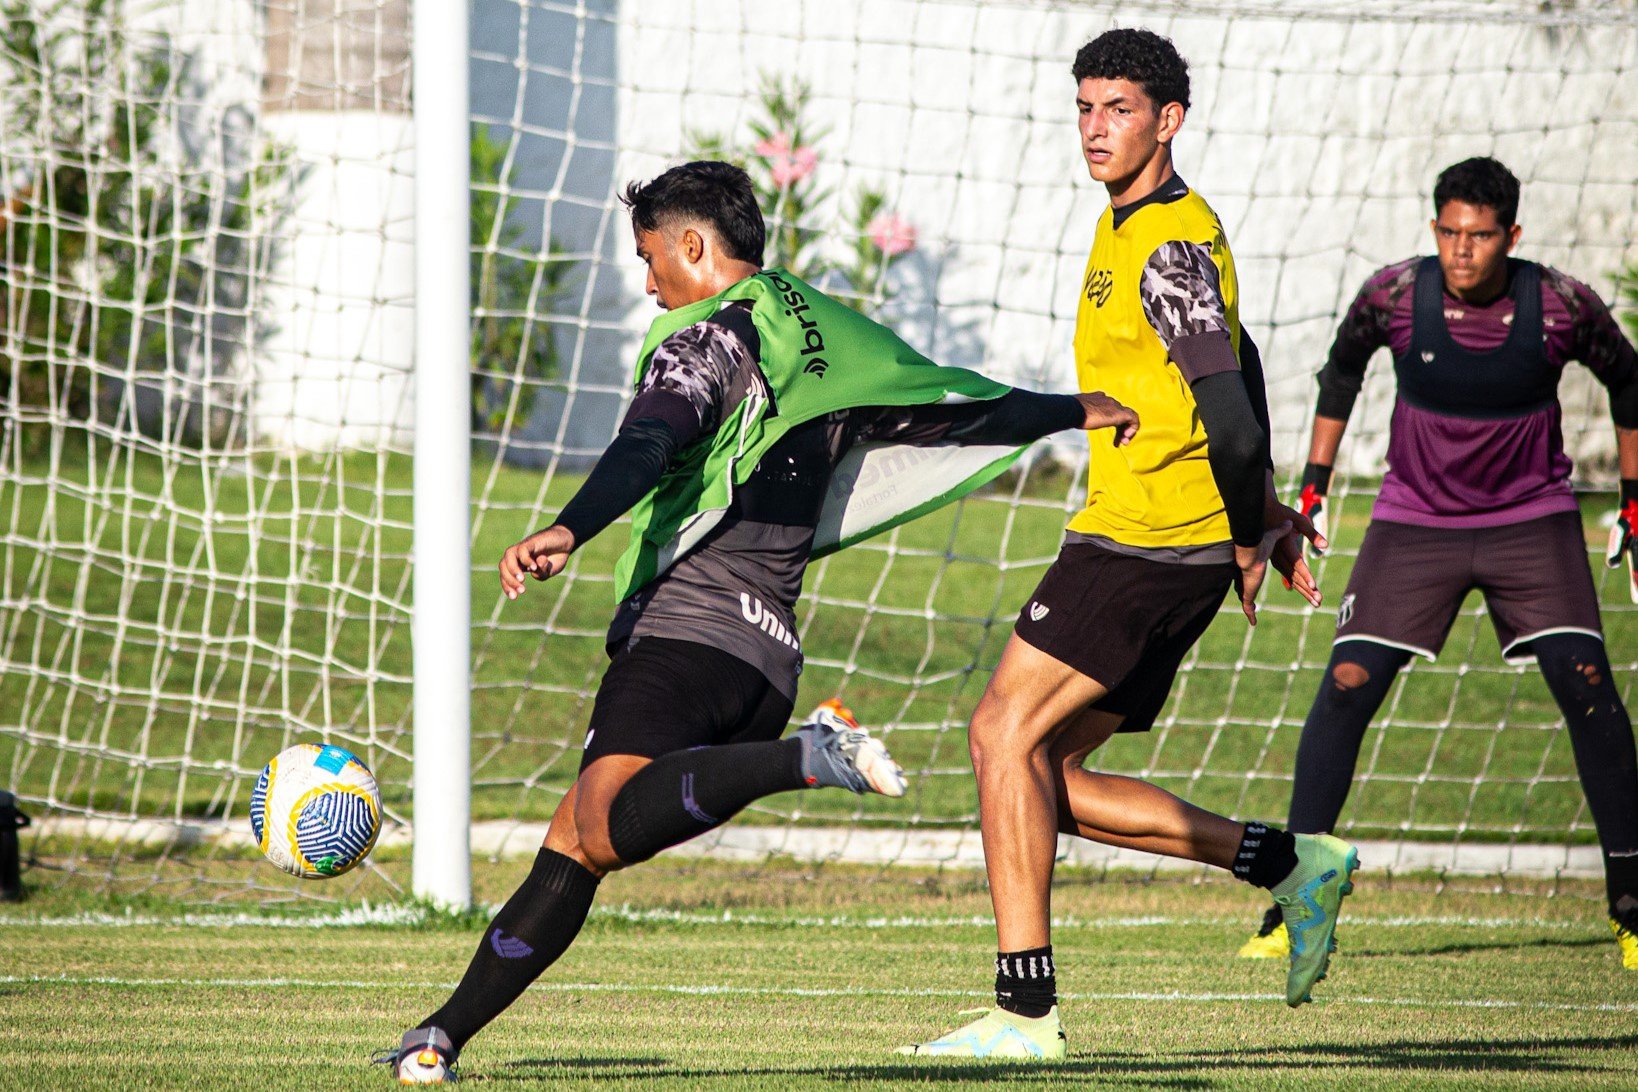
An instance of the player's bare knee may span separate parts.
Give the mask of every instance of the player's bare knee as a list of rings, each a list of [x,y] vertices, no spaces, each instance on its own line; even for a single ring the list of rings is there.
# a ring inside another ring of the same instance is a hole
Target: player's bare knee
[[[1363,686],[1370,681],[1370,673],[1361,665],[1351,661],[1345,661],[1336,665],[1331,672],[1332,685],[1339,694],[1345,694]]]
[[[575,825],[578,837],[578,858],[583,860],[593,871],[603,874],[627,867],[627,862],[622,861],[613,848],[608,828],[608,819],[606,811],[600,812],[593,806],[577,806],[575,810]]]

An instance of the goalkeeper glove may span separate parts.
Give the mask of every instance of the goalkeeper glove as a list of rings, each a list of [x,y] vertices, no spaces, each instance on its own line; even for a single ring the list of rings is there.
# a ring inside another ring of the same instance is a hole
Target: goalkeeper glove
[[[1638,529],[1638,480],[1624,478],[1621,483],[1620,504],[1608,541],[1606,564],[1611,569],[1620,567],[1623,557],[1627,560],[1629,592],[1634,603],[1638,603],[1638,565],[1634,565],[1638,557],[1638,544],[1635,540],[1635,533]]]
[[[1329,532],[1325,501],[1332,475],[1332,467],[1309,462],[1305,467],[1297,508],[1300,513],[1310,519],[1321,536],[1329,539]],[[1314,547],[1316,554],[1324,552]]]

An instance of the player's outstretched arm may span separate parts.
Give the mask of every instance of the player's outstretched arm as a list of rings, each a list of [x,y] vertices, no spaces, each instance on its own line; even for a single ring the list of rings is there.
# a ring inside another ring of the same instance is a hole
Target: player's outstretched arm
[[[889,441],[908,444],[1025,445],[1061,430],[1113,428],[1113,442],[1118,446],[1129,442],[1140,426],[1136,412],[1101,392],[1072,395],[1044,394],[1016,387],[1001,397],[987,401],[902,407],[879,407],[862,411],[856,441]]]

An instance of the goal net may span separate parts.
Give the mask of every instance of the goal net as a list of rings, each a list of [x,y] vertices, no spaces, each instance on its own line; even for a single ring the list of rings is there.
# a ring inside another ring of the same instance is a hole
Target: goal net
[[[23,839],[30,879],[198,898],[391,897],[410,889],[413,692],[414,191],[418,163],[469,161],[471,328],[470,430],[472,571],[444,577],[471,586],[471,806],[477,855],[530,853],[570,781],[601,669],[620,527],[587,545],[562,577],[507,603],[492,574],[503,548],[553,518],[614,432],[652,308],[616,191],[688,157],[732,156],[753,172],[770,219],[770,259],[830,288],[934,357],[1035,389],[1072,390],[1070,343],[1081,272],[1104,196],[1077,155],[1069,64],[1076,46],[1110,25],[1147,25],[1172,37],[1192,63],[1195,102],[1175,149],[1180,171],[1220,212],[1237,255],[1245,321],[1265,356],[1281,486],[1289,493],[1304,461],[1318,369],[1342,311],[1371,270],[1428,249],[1429,189],[1440,167],[1470,155],[1497,155],[1524,181],[1522,254],[1577,275],[1609,299],[1638,256],[1638,34],[1630,2],[1457,2],[1326,4],[790,0],[471,0],[467,145],[415,147],[409,0],[0,0],[0,782],[36,820]],[[981,861],[964,725],[1023,603],[1084,494],[1084,439],[1052,443],[974,498],[813,565],[798,614],[806,658],[801,707],[835,694],[883,733],[913,782],[901,801],[818,792],[769,798],[688,852],[962,866]],[[1404,672],[1367,739],[1342,832],[1383,846],[1371,866],[1506,878],[1598,874],[1595,840],[1559,714],[1535,670],[1503,664],[1478,597],[1471,597],[1439,660]],[[1155,732],[1113,740],[1093,758],[1232,816],[1284,819],[1295,751],[1382,466],[1393,385],[1379,358],[1354,412],[1332,496],[1335,548],[1318,569],[1329,603],[1315,612],[1274,586],[1253,633],[1230,603],[1191,657]],[[295,884],[254,859],[245,813],[256,774],[285,745],[322,738],[359,753],[383,785],[387,829],[369,866],[325,885]],[[1573,368],[1560,393],[1593,555],[1616,477],[1613,432],[1602,388]],[[1596,565],[1611,656],[1629,700],[1638,618],[1621,578]],[[1071,860],[1150,869],[1154,861],[1066,844]]]

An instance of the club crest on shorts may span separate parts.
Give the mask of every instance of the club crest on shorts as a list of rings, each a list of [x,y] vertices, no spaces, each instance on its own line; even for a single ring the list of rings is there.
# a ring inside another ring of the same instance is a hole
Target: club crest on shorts
[[[1348,624],[1352,616],[1355,598],[1353,593],[1344,595],[1339,605],[1337,624],[1339,628]]]
[[[1036,601],[1032,601],[1029,606],[1028,611],[1028,615],[1031,620],[1035,622],[1041,621],[1049,613],[1050,608]]]

